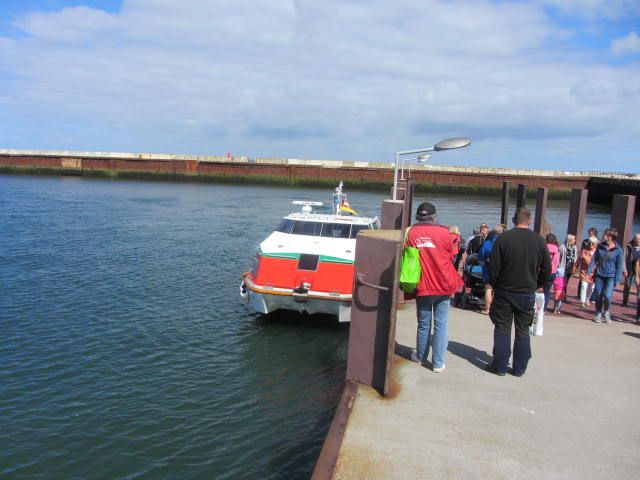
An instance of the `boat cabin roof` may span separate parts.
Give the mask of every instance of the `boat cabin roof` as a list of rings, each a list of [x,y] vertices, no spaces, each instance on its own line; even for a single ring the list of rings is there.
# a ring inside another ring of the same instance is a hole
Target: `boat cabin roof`
[[[375,224],[379,219],[376,217],[370,217],[350,216],[344,215],[324,214],[300,212],[294,212],[284,217],[284,219],[291,220],[299,220],[311,222],[332,223],[346,224],[369,225]]]

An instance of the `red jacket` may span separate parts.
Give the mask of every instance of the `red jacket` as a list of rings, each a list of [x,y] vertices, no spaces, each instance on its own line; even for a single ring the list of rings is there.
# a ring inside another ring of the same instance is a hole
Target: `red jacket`
[[[456,271],[452,261],[453,253],[453,244],[447,227],[433,223],[416,223],[410,227],[407,239],[406,245],[419,248],[422,273],[415,296],[442,295],[451,295],[464,283]]]

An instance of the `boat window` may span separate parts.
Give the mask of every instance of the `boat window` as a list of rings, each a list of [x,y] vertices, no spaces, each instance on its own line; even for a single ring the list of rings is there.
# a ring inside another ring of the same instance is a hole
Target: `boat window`
[[[300,221],[294,221],[291,233],[297,235],[320,236],[321,231],[322,223],[318,222]]]
[[[293,220],[288,219],[284,218],[281,222],[276,231],[284,233],[290,233],[293,224]]]
[[[298,264],[298,270],[316,271],[318,266],[319,259],[319,255],[309,254],[301,254]]]
[[[351,225],[347,224],[341,224],[323,223],[321,237],[338,238],[342,238],[346,239],[349,238],[350,230]]]
[[[358,233],[359,232],[363,230],[369,230],[369,226],[367,225],[353,225],[351,230],[351,234],[350,238],[356,238]]]

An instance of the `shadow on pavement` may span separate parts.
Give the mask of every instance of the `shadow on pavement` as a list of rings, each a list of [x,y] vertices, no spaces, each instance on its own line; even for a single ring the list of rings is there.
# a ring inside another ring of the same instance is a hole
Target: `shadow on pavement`
[[[395,346],[394,353],[399,356],[405,359],[410,360],[411,360],[411,354],[413,350],[411,347],[405,345],[399,344],[396,340]]]
[[[482,351],[468,345],[453,341],[449,341],[448,351],[457,356],[466,360],[473,365],[484,370],[491,361],[494,358],[485,351]]]
[[[639,338],[640,340],[640,333],[634,332],[623,332],[624,334],[632,337]]]

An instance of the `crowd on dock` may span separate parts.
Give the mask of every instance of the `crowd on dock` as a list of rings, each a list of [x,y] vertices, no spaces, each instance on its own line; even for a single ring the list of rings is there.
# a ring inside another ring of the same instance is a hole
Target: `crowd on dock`
[[[499,223],[491,229],[482,222],[465,241],[457,225],[446,227],[438,223],[435,205],[424,201],[416,210],[416,222],[408,229],[404,246],[418,248],[421,271],[416,290],[405,294],[416,299],[418,327],[416,351],[412,353],[412,360],[425,364],[432,349],[432,369],[437,374],[445,369],[444,359],[448,341],[448,318],[451,299],[472,297],[494,324],[493,362],[487,368],[495,374],[505,375],[511,352],[511,329],[514,324],[516,333],[513,348],[513,375],[524,375],[531,354],[529,338],[535,314],[541,324],[544,313],[560,314],[567,296],[575,294],[584,310],[594,307],[594,323],[610,323],[612,299],[615,286],[623,283],[623,307],[630,307],[629,298],[634,285],[636,292],[636,323],[640,325],[640,232],[624,243],[615,228],[607,228],[599,239],[597,229],[589,228],[587,237],[578,247],[575,235],[569,234],[561,244],[552,232],[544,238],[530,230],[531,214],[527,208],[518,208],[513,218],[513,229]],[[569,279],[578,278],[577,291],[568,293]]]

